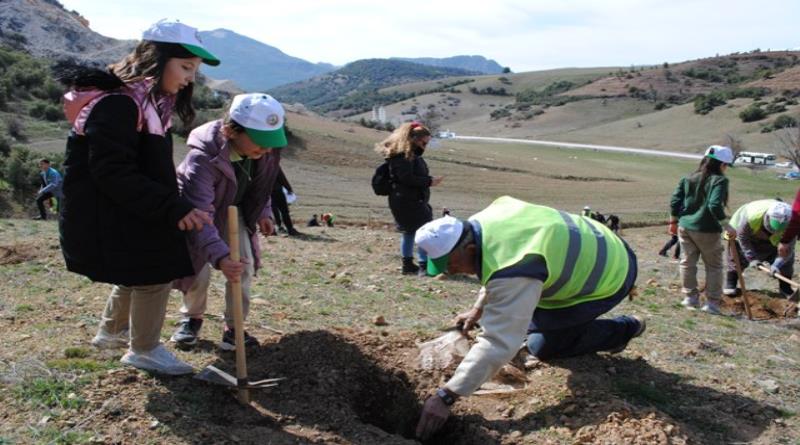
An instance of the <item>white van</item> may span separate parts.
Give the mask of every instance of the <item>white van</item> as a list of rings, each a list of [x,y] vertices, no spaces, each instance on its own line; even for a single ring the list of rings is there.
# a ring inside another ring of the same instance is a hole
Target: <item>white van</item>
[[[777,159],[776,155],[768,153],[746,152],[740,152],[734,162],[734,165],[749,166],[774,166]]]

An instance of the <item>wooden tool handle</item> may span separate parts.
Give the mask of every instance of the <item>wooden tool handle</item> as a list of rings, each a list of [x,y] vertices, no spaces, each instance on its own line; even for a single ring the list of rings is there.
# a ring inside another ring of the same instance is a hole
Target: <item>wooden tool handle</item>
[[[735,239],[729,239],[728,242],[730,254],[732,257],[738,274],[740,286],[741,287],[743,303],[748,320],[752,320],[752,315],[750,306],[746,291],[745,281],[739,257]]]
[[[787,278],[779,273],[775,273],[773,277],[777,279],[793,286],[796,288],[800,288],[800,284],[794,281]],[[763,265],[759,265],[758,268],[763,271],[771,275],[772,277],[772,273],[770,268]]]
[[[236,374],[238,382],[247,382],[247,376],[246,353],[244,342],[243,310],[241,281],[229,283],[231,288],[232,296],[235,337]],[[230,255],[231,260],[235,262],[240,262],[239,226],[238,211],[237,206],[228,206],[228,232]],[[240,387],[238,390],[238,399],[240,403],[247,404],[250,402],[248,389]]]

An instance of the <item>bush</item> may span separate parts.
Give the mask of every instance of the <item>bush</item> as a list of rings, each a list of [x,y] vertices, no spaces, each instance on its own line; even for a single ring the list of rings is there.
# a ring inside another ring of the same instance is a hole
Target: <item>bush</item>
[[[42,102],[35,102],[31,107],[29,111],[29,115],[35,118],[39,119],[44,118],[48,105]]]
[[[65,117],[61,108],[57,106],[53,105],[47,105],[44,111],[44,118],[49,121],[53,122],[65,119]]]
[[[741,111],[739,115],[740,119],[744,122],[751,122],[760,120],[766,117],[767,113],[757,105],[753,104]]]
[[[665,102],[659,102],[655,105],[654,109],[657,111],[663,110],[669,107],[668,106]]]
[[[703,115],[707,114],[717,106],[724,105],[726,102],[724,94],[718,92],[714,92],[707,95],[700,94],[696,96],[694,100],[694,109],[695,113]]]
[[[772,126],[777,129],[787,128],[792,127],[797,127],[797,119],[791,116],[783,114],[777,117],[773,123]]]
[[[18,141],[23,141],[28,140],[24,133],[24,126],[21,120],[17,116],[13,116],[6,121],[7,130],[7,134]]]
[[[782,104],[774,103],[770,103],[765,107],[765,111],[767,114],[771,114],[780,113],[786,111],[786,107]]]

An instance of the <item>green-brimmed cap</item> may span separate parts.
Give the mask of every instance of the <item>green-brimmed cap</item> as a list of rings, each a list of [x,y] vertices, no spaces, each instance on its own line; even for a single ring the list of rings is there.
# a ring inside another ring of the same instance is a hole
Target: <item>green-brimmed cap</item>
[[[150,41],[179,44],[185,48],[189,52],[202,59],[203,62],[211,66],[216,66],[220,64],[220,60],[206,49],[199,37],[199,33],[197,29],[179,22],[162,19],[143,32],[142,39]]]
[[[456,246],[462,234],[464,227],[464,223],[460,220],[451,216],[446,216],[427,223],[418,229],[415,235],[415,242],[419,248],[425,251],[428,256],[427,269],[429,275],[434,276],[443,273],[447,270],[449,259],[449,255]]]
[[[229,112],[230,118],[243,127],[254,143],[264,148],[278,148],[285,147],[288,143],[285,133],[285,113],[281,104],[271,96],[263,93],[251,93],[234,96]]]

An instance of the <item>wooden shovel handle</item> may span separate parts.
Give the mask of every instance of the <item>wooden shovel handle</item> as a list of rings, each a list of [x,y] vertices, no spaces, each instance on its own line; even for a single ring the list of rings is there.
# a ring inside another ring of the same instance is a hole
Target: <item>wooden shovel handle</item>
[[[246,353],[244,342],[243,310],[241,281],[229,283],[231,288],[232,296],[235,337],[236,373],[238,382],[247,382],[247,376]],[[228,206],[228,232],[230,255],[232,261],[239,262],[240,258],[239,227],[238,210],[237,206]],[[240,403],[249,404],[250,400],[249,396],[249,392],[247,388],[239,387],[238,392],[238,399]]]
[[[800,288],[800,284],[794,281],[787,278],[779,273],[775,273],[773,277],[777,279],[793,286],[796,288]],[[770,268],[763,265],[759,265],[758,268],[772,276],[772,273]]]
[[[744,277],[737,249],[735,243],[736,243],[735,239],[729,239],[728,244],[729,250],[734,262],[737,273],[738,273],[739,281],[742,293],[742,297],[745,310],[748,320],[753,320],[752,315],[748,297],[747,295]]]

